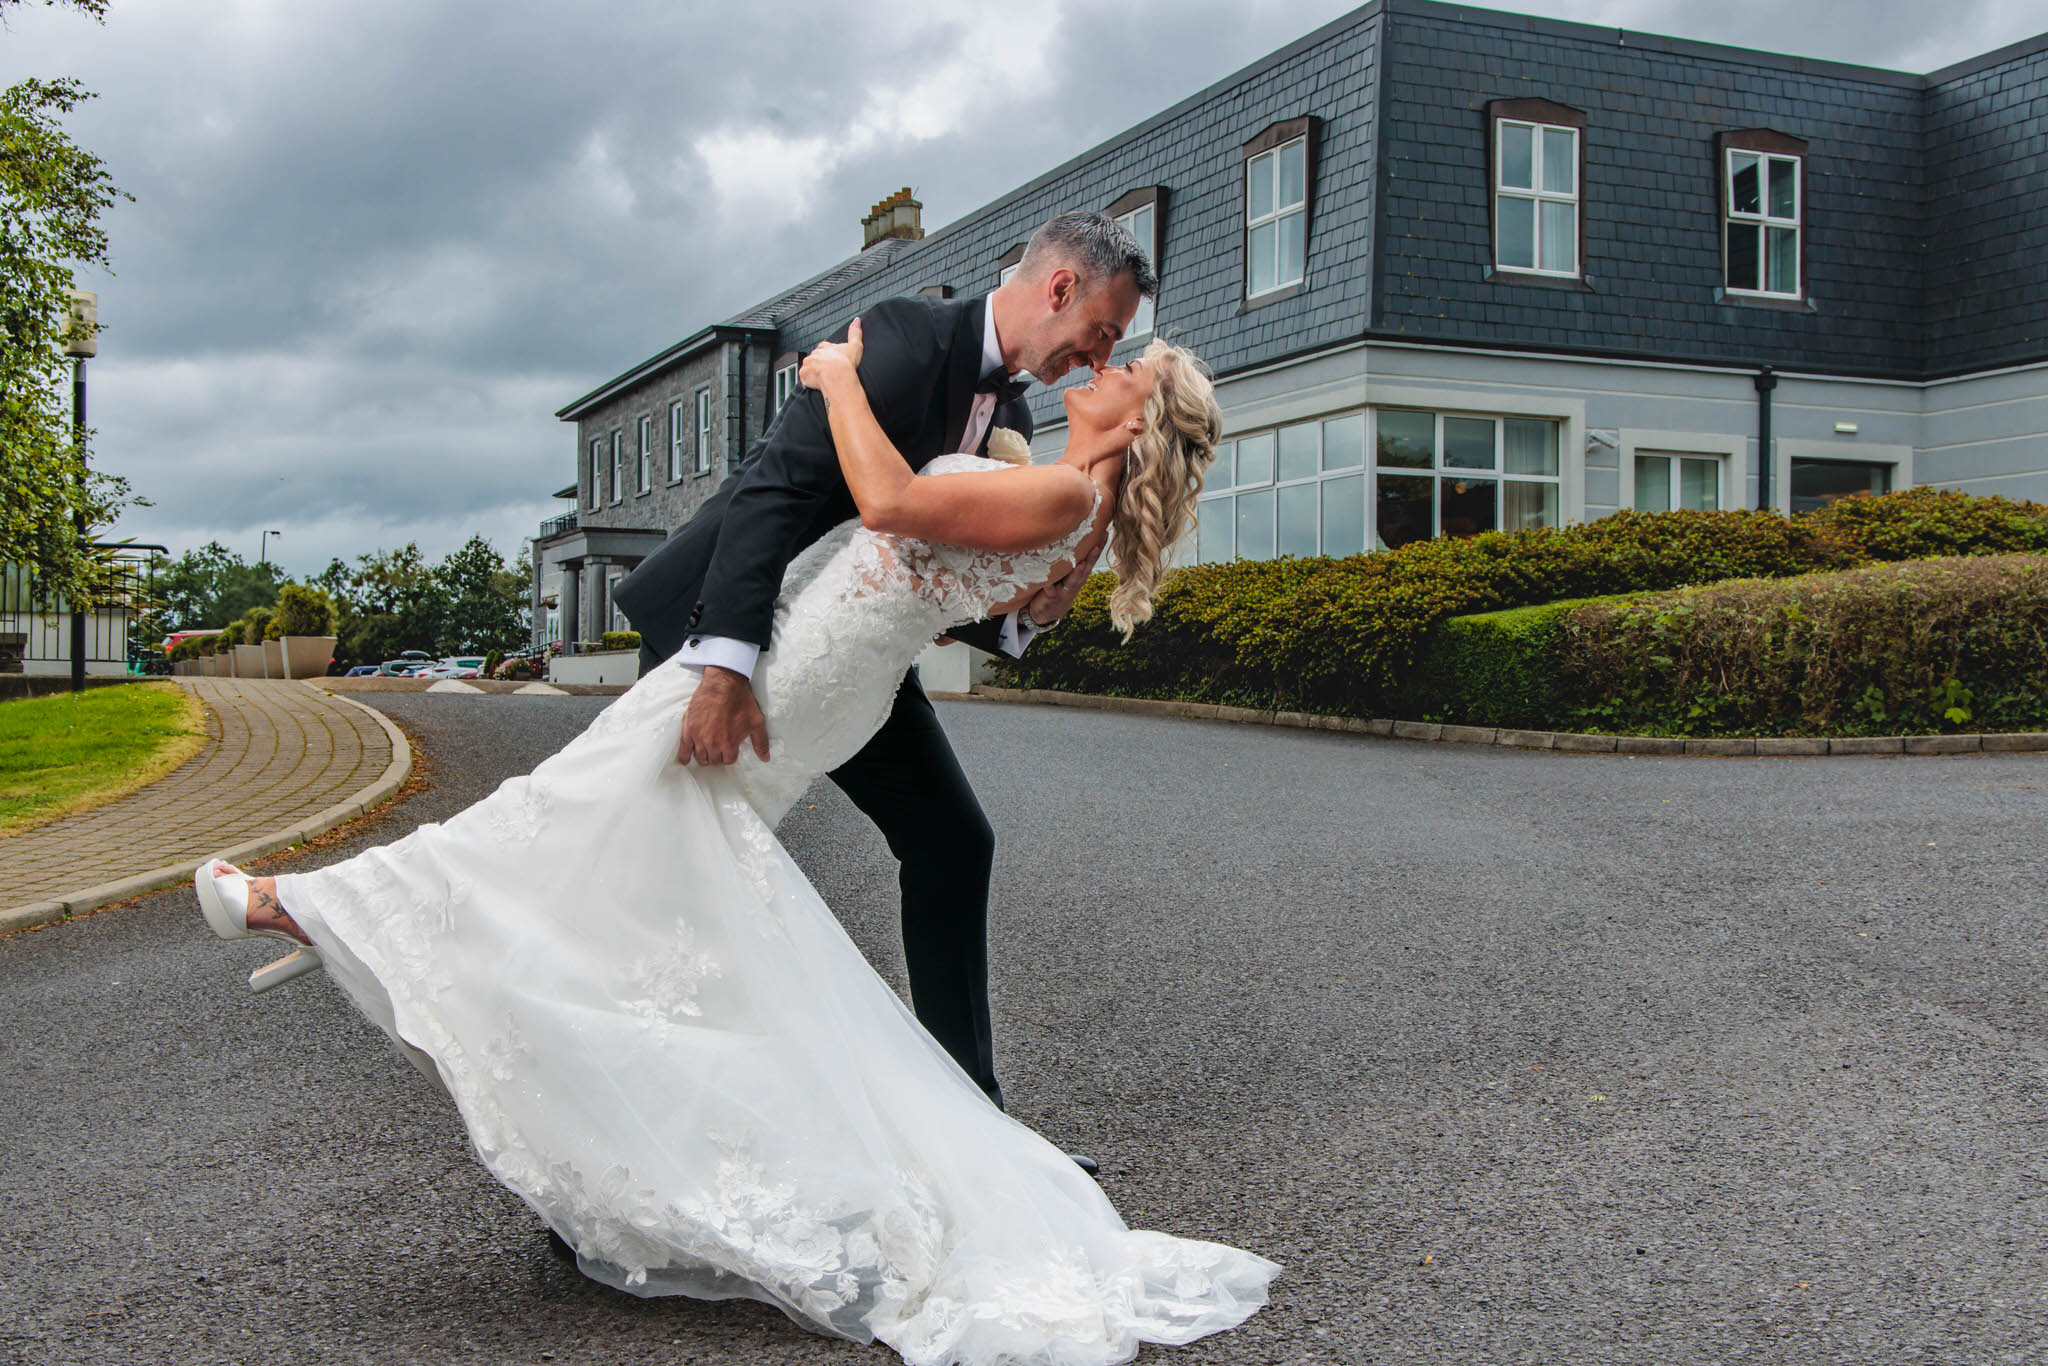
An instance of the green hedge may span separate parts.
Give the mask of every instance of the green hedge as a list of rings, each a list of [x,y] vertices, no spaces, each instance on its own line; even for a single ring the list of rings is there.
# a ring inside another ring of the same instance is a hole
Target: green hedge
[[[637,631],[607,631],[602,633],[599,642],[600,648],[607,651],[624,650],[638,650],[641,646],[641,636]]]
[[[1660,590],[1738,578],[1778,578],[1935,554],[2048,553],[2048,506],[1921,488],[1873,498],[1841,499],[1814,513],[1788,518],[1762,511],[1619,513],[1588,525],[1417,542],[1394,551],[1352,557],[1246,561],[1191,567],[1166,576],[1155,599],[1155,617],[1125,646],[1106,620],[1113,574],[1093,576],[1066,622],[1034,643],[1023,659],[998,666],[1002,682],[1017,686],[1372,715],[1402,714],[1409,704],[1413,672],[1436,626],[1450,618],[1575,598]]]
[[[1986,558],[1937,558],[1775,583],[1740,581],[1620,603],[1590,605],[1569,613],[1561,655],[1565,688],[1577,699],[1581,728],[1698,735],[1869,734],[2048,730],[2048,555],[2008,555]]]

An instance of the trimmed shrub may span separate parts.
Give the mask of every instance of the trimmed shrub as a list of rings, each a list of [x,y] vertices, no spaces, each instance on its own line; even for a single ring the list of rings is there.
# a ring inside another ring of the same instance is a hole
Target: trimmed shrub
[[[488,678],[493,678],[502,659],[502,652],[494,648],[487,651],[480,669],[481,676]]]
[[[1566,599],[1558,602],[1450,618],[1434,630],[1408,683],[1401,711],[1404,716],[1469,725],[1545,729],[1573,708],[1562,668],[1562,637],[1574,610],[1585,604],[1616,599]]]
[[[608,631],[601,634],[599,645],[602,650],[610,651],[619,650],[638,650],[641,646],[641,636],[637,631]]]
[[[274,615],[272,608],[259,606],[249,609],[237,623],[240,629],[236,637],[240,644],[261,645],[266,638],[266,633]]]
[[[308,586],[288,583],[281,588],[274,614],[265,627],[265,639],[280,639],[286,635],[322,637],[335,635],[336,608],[326,592]]]
[[[1559,728],[1713,736],[1819,734],[1857,735],[2048,729],[2048,555],[1922,559],[1776,582],[1751,580],[1572,607],[1562,614],[1553,674]]]
[[[1588,525],[1415,542],[1394,551],[1352,557],[1247,561],[1184,568],[1166,577],[1155,599],[1155,615],[1126,647],[1107,624],[1107,602],[1114,575],[1094,575],[1065,622],[1036,642],[1022,659],[998,664],[998,676],[1011,685],[1354,714],[1398,714],[1409,700],[1410,678],[1437,625],[1449,618],[1582,597],[1661,590],[1738,578],[1773,578],[1853,567],[1939,543],[1973,553],[1997,553],[2048,535],[2048,507],[1930,489],[1839,502],[1821,512],[1792,518],[1757,511],[1619,513]]]

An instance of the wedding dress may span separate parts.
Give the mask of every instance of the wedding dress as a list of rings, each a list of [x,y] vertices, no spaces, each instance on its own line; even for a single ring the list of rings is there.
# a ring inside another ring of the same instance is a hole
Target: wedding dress
[[[1142,1342],[1183,1343],[1238,1324],[1264,1304],[1276,1264],[1229,1246],[1128,1229],[1099,1188],[1055,1147],[996,1109],[878,977],[780,845],[772,828],[815,778],[852,757],[881,725],[916,652],[946,625],[978,618],[1072,557],[1087,524],[1040,551],[998,555],[869,532],[848,521],[790,564],[754,687],[769,726],[772,759],[707,770],[675,762],[680,720],[698,674],[671,662],[644,678],[562,751],[453,818],[316,872],[280,878],[279,897],[324,954],[330,976],[452,1094],[482,1161],[576,1249],[585,1274],[636,1294],[761,1299],[819,1332],[887,1343],[915,1366],[1126,1362]],[[963,454],[933,460],[926,473],[1003,469],[1001,463]]]

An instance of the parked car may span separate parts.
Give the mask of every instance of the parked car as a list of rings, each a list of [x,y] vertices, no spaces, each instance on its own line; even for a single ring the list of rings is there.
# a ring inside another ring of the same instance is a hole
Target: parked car
[[[384,676],[401,677],[413,676],[417,671],[431,661],[401,658],[385,661],[377,667],[377,671]]]
[[[435,679],[467,679],[481,677],[484,660],[482,656],[447,657],[437,663],[429,664],[416,672],[415,677]]]
[[[348,671],[345,677],[357,677],[376,676],[383,672],[380,665],[358,665]]]

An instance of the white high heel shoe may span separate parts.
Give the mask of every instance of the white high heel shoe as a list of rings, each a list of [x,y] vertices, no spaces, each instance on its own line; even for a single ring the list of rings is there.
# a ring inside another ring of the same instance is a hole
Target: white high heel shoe
[[[194,889],[207,924],[220,939],[229,940],[252,937],[271,937],[291,943],[296,952],[253,971],[249,979],[252,992],[261,992],[279,986],[323,966],[318,950],[279,930],[251,929],[247,923],[247,907],[251,879],[218,859],[209,859],[198,865],[194,875]]]

